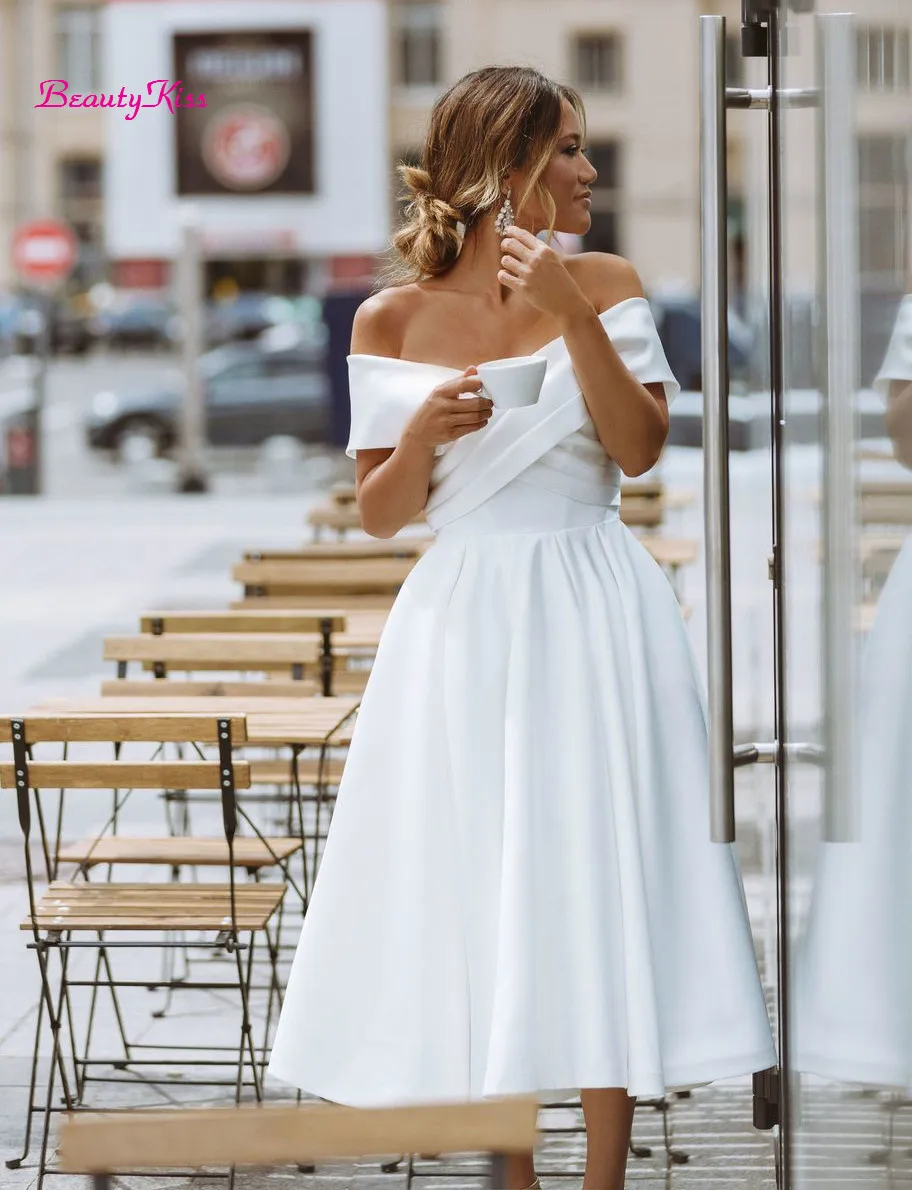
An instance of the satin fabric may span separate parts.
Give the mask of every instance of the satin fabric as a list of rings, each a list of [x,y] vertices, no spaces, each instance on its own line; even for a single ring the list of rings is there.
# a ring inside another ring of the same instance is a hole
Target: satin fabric
[[[355,1106],[436,1102],[521,1093],[566,1097],[587,1086],[622,1086],[640,1097],[765,1068],[775,1057],[734,851],[709,841],[705,710],[694,663],[676,598],[661,570],[618,517],[619,472],[598,443],[562,339],[546,346],[548,369],[538,406],[509,412],[439,456],[427,515],[438,539],[413,568],[390,613],[361,705],[319,873],[293,964],[269,1071],[310,1093]],[[389,444],[428,391],[431,365],[353,356],[352,450]],[[645,301],[633,298],[601,316],[613,342],[639,379],[677,391]]]

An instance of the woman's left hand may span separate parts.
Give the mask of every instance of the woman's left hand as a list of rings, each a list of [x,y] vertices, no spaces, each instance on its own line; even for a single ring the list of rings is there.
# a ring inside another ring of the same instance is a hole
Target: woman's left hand
[[[534,307],[561,320],[583,313],[592,313],[593,307],[566,268],[557,252],[530,232],[510,224],[501,242],[502,255],[498,281],[521,295]]]

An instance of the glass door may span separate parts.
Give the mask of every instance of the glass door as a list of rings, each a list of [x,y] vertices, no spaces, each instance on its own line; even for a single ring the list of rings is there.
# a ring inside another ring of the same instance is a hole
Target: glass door
[[[758,833],[766,856],[772,927],[760,943],[779,1043],[779,1067],[755,1078],[755,1125],[776,1130],[780,1187],[878,1186],[912,1180],[912,929],[912,458],[912,247],[909,216],[912,125],[909,49],[912,15],[906,0],[856,0],[851,13],[829,0],[740,0],[744,87],[726,86],[724,18],[700,18],[705,500],[713,839],[731,841],[746,797],[756,798]],[[728,297],[726,153],[732,127],[742,138],[747,169],[747,292],[744,312],[756,333],[758,374],[769,417],[768,533],[751,548],[768,550],[769,600],[761,610],[764,644],[747,656],[738,641],[744,625],[731,558],[744,550],[743,505],[733,487],[725,323]],[[744,664],[766,712],[754,717],[749,739],[739,732],[737,692]]]

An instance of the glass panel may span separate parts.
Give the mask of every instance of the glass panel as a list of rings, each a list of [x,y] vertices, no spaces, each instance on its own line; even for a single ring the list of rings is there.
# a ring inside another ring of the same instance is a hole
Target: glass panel
[[[784,94],[816,87],[816,107],[785,104],[782,111],[782,185],[784,348],[783,502],[785,683],[779,694],[784,716],[786,816],[778,839],[787,877],[785,953],[788,975],[792,1187],[888,1187],[912,1173],[906,1139],[910,1052],[909,806],[912,789],[912,543],[912,314],[908,168],[912,118],[909,106],[867,93],[900,90],[907,71],[905,4],[856,1],[850,14],[838,0],[818,0],[815,12],[789,12],[780,68]],[[809,325],[793,316],[805,305],[812,312]]]

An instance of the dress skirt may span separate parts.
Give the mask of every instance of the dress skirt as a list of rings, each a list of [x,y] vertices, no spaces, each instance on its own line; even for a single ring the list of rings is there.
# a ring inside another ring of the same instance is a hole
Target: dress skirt
[[[734,851],[709,840],[706,719],[702,692],[678,603],[663,572],[611,507],[587,503],[539,485],[534,468],[444,527],[403,586],[388,619],[362,701],[324,853],[288,984],[271,1060],[270,1073],[312,1094],[353,1107],[455,1101],[524,1093],[567,1098],[585,1087],[620,1087],[644,1097],[772,1066],[776,1060]]]

